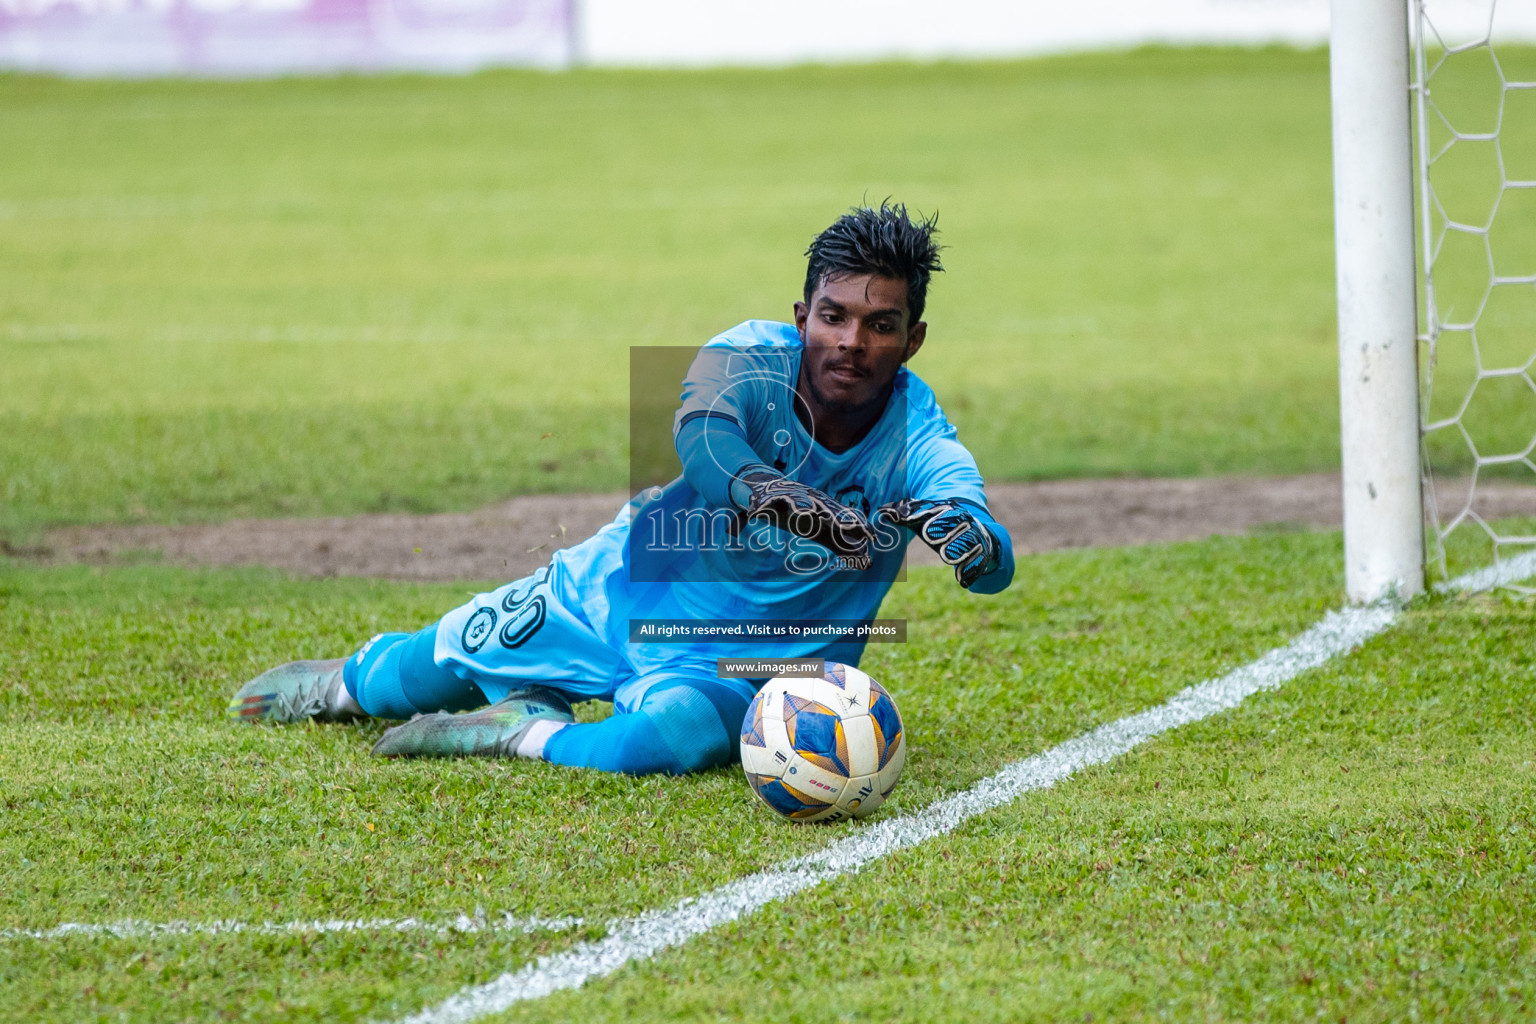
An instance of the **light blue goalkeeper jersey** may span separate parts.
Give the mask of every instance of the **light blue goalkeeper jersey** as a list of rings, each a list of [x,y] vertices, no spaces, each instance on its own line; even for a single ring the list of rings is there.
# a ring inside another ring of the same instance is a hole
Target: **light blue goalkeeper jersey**
[[[815,442],[795,411],[795,391],[803,345],[792,324],[750,320],[719,335],[700,349],[684,383],[673,434],[695,421],[738,424],[761,464],[825,492],[869,516],[882,505],[905,498],[962,499],[986,507],[983,481],[972,456],[957,439],[928,385],[904,367],[898,372],[887,408],[870,432],[850,450],[835,454]],[[761,522],[744,523],[737,509],[714,507],[682,476],[664,487],[637,494],[612,526],[624,534],[624,579],[630,605],[644,594],[655,595],[651,617],[812,620],[873,618],[901,567],[910,532],[887,525],[881,530],[868,570],[842,567],[825,547]],[[778,656],[821,656],[856,664],[863,645],[809,641],[774,645]],[[714,654],[735,656],[723,644]],[[740,466],[721,466],[729,474]]]
[[[814,657],[858,665],[865,645],[861,639],[807,636],[803,639],[699,644],[654,642],[630,633],[635,620],[717,619],[736,623],[787,620],[804,623],[870,620],[900,571],[909,531],[887,525],[881,530],[868,569],[839,568],[826,548],[763,523],[747,523],[735,507],[715,507],[688,480],[702,478],[693,459],[712,458],[708,432],[698,436],[697,425],[730,427],[738,465],[722,466],[714,481],[739,470],[742,457],[821,489],[868,514],[899,498],[961,499],[985,509],[982,478],[925,384],[906,369],[899,371],[889,405],[869,434],[850,450],[835,454],[815,443],[793,411],[802,345],[793,326],[756,320],[731,329],[701,348],[687,376],[673,429],[688,427],[696,443],[684,444],[685,475],[638,495],[592,538],[554,554],[547,568],[475,598],[444,617],[435,628],[434,663],[477,683],[490,701],[533,679],[578,699],[611,698],[620,710],[632,710],[657,680],[687,678],[735,689],[749,699],[754,688],[742,680],[716,679],[715,658]],[[1012,558],[1005,554],[994,581],[998,590],[1012,577]],[[1007,532],[991,524],[1006,552]]]

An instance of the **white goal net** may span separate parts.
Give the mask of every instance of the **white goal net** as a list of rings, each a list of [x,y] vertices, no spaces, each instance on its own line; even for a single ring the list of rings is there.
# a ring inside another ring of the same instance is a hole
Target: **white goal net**
[[[1500,43],[1500,8],[1532,0],[1489,0],[1473,25],[1463,17],[1438,19],[1435,0],[1413,0],[1412,24],[1419,206],[1423,276],[1420,309],[1422,438],[1430,561],[1443,575],[1460,567],[1498,563],[1536,546],[1536,519],[1521,517],[1536,489],[1536,220],[1536,47]]]

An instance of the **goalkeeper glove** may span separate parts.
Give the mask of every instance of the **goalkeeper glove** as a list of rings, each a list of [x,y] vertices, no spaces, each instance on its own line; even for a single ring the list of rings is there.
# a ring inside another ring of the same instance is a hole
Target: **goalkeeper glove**
[[[905,499],[881,507],[878,514],[883,515],[896,524],[911,529],[948,564],[954,567],[957,581],[967,590],[980,578],[994,571],[999,566],[1000,550],[995,536],[974,514],[957,501],[914,500]]]
[[[858,559],[868,557],[873,531],[861,512],[838,501],[821,490],[771,473],[762,472],[745,474],[739,480],[751,490],[744,510],[746,519],[765,521],[790,533],[823,545],[839,556]]]

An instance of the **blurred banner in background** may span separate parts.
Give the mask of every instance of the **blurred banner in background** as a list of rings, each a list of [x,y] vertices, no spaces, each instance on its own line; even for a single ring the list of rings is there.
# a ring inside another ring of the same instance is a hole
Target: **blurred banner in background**
[[[314,72],[389,70],[466,71],[493,65],[563,67],[578,63],[613,66],[772,65],[893,59],[1001,58],[1154,44],[1322,45],[1329,39],[1329,0],[807,0],[0,0],[0,68],[70,74],[248,76]],[[1492,0],[1431,0],[1436,24],[1454,45],[1489,32]],[[1494,34],[1507,40],[1536,40],[1536,0],[1499,3]]]
[[[82,75],[185,75],[241,77],[313,72],[405,70],[465,71],[490,65],[565,66],[573,60],[574,0],[0,0],[0,68]]]

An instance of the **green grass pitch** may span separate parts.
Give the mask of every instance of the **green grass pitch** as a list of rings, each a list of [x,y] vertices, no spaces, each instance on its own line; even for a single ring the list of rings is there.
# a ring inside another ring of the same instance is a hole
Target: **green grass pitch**
[[[628,348],[694,344],[742,318],[787,316],[809,237],[850,203],[892,195],[942,215],[949,269],[932,291],[930,346],[917,360],[990,478],[1326,470],[1338,464],[1326,56],[1302,51],[1151,50],[1013,63],[678,73],[596,72],[255,82],[74,82],[0,75],[0,541],[23,543],[50,524],[465,508],[509,494],[624,486]],[[700,893],[865,826],[791,828],[758,806],[736,770],[644,781],[514,762],[377,763],[366,755],[379,726],[266,729],[225,724],[222,703],[242,680],[282,659],[343,654],[380,629],[420,627],[471,588],[141,567],[40,569],[0,556],[0,1020],[383,1020],[605,931],[605,923]],[[1425,600],[1356,654],[873,866],[584,988],[510,1011],[503,1019],[1522,1020],[1534,1012],[1536,672],[1531,605],[1489,597]],[[865,666],[897,694],[913,746],[906,777],[882,817],[910,812],[995,770],[1283,645],[1340,599],[1338,537],[1282,534],[1027,558],[1006,595],[969,598],[941,571],[916,570],[883,610],[913,623],[911,644],[873,649]],[[584,920],[574,932],[262,934],[35,939],[10,933],[66,923],[450,919],[476,910]]]
[[[1336,466],[1337,408],[1326,54],[1317,51],[1156,50],[1009,63],[697,72],[489,73],[466,78],[347,78],[261,82],[74,82],[0,75],[0,535],[21,541],[49,524],[464,508],[511,494],[622,486],[626,350],[633,345],[694,345],[746,317],[789,317],[808,240],[849,204],[891,195],[941,215],[949,269],[932,292],[930,347],[915,360],[994,479],[1319,470]],[[1520,396],[1486,388],[1471,428],[1488,450],[1517,449],[1531,434]],[[1445,161],[1446,192],[1490,204],[1485,163]],[[1536,235],[1536,206],[1509,201],[1501,212],[1501,245]],[[1536,79],[1536,49],[1503,48],[1508,75]],[[1468,290],[1468,261],[1444,261],[1445,301]],[[1436,416],[1467,389],[1458,363],[1436,398]],[[1433,440],[1446,466],[1465,468],[1466,453],[1448,433]],[[1536,327],[1530,309],[1501,310],[1505,331]],[[1435,95],[1453,110],[1459,79],[1443,74]],[[1511,128],[1512,161],[1536,123]]]
[[[976,1020],[1137,1019],[1517,1019],[1531,1012],[1536,732],[1530,606],[1484,597],[1427,601],[1368,647],[1230,713],[1185,729],[872,867],[577,991],[514,1010],[505,1019],[933,1019]],[[788,827],[759,806],[734,768],[683,779],[631,779],[516,762],[383,763],[366,756],[377,727],[264,728],[225,724],[223,699],[256,668],[293,655],[338,655],[372,631],[426,622],[464,589],[357,581],[298,582],[261,572],[194,572],[156,568],[44,571],[12,567],[0,571],[0,802],[0,928],[46,929],[61,922],[448,918],[474,909],[586,920],[577,933],[0,939],[0,1018],[369,1020],[401,1015],[603,930],[605,922],[696,894],[862,826]],[[1026,755],[1155,702],[1286,642],[1337,600],[1337,537],[1299,534],[1034,557],[1006,595],[969,599],[940,571],[917,571],[886,608],[914,622],[914,643],[875,650],[866,666],[899,695],[913,755],[886,815],[910,811]]]
[[[802,251],[812,236],[852,203],[891,195],[941,216],[948,268],[931,293],[929,349],[916,358],[988,473],[996,478],[1300,471],[1336,465],[1336,399],[1326,56],[1318,51],[1155,51],[1010,63],[701,72],[491,73],[462,78],[120,83],[0,77],[0,346],[0,529],[17,538],[53,523],[464,508],[512,493],[622,487],[627,347],[696,344],[746,317],[787,318],[803,277]]]

